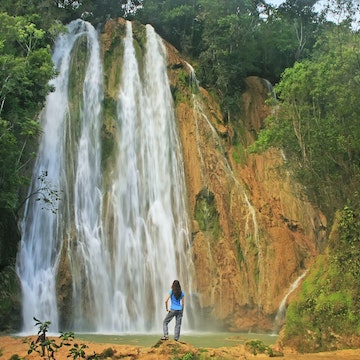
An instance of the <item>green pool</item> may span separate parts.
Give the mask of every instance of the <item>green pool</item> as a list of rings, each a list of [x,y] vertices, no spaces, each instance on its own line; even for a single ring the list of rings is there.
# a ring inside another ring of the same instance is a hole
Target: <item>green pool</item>
[[[196,347],[213,348],[234,346],[245,343],[246,341],[255,339],[263,341],[267,346],[275,343],[278,335],[247,333],[188,333],[186,332],[181,335],[180,341],[188,343]],[[86,334],[80,334],[76,333],[76,338],[80,340],[101,343],[134,345],[149,347],[155,345],[160,338],[162,334],[143,334],[121,335]],[[172,338],[171,333],[170,335],[170,341]]]

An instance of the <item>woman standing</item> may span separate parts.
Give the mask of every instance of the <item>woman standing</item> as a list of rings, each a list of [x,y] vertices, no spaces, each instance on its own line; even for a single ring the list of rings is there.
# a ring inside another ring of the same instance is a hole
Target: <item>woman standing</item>
[[[166,312],[168,312],[163,322],[163,331],[164,335],[160,340],[169,340],[168,333],[168,325],[171,320],[175,317],[176,321],[174,332],[174,340],[177,341],[179,340],[183,313],[184,305],[184,293],[181,288],[181,286],[178,280],[174,280],[171,289],[165,301]],[[171,305],[169,311],[168,304],[169,299],[171,299]]]

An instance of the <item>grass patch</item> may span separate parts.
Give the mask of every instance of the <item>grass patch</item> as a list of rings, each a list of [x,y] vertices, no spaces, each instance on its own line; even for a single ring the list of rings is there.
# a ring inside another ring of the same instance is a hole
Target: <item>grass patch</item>
[[[218,239],[220,235],[221,231],[219,219],[219,214],[216,207],[216,203],[214,194],[207,189],[204,188],[196,197],[195,212],[194,216],[199,225],[199,228],[204,232],[211,235],[213,239]]]

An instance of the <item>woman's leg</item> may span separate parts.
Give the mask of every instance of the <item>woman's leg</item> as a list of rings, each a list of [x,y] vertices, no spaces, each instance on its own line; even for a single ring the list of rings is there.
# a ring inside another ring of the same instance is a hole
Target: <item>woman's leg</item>
[[[168,325],[171,320],[172,320],[175,315],[175,311],[169,311],[166,316],[163,322],[163,331],[164,337],[168,337]]]
[[[179,340],[180,336],[181,323],[182,323],[183,312],[181,311],[176,311],[176,322],[174,332],[174,340],[177,341]]]

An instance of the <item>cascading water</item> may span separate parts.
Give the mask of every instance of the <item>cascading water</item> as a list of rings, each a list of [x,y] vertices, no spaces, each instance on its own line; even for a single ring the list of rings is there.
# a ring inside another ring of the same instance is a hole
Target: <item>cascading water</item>
[[[165,49],[152,27],[147,26],[147,48],[144,60],[144,73],[140,74],[132,38],[131,23],[127,21],[127,33],[124,43],[123,69],[118,104],[118,129],[119,143],[115,179],[108,198],[107,217],[115,220],[106,226],[105,233],[120,241],[115,242],[112,252],[114,259],[124,259],[114,263],[113,277],[115,291],[112,306],[116,308],[116,303],[121,304],[122,311],[113,314],[112,327],[121,331],[146,329],[160,323],[164,310],[163,300],[173,279],[180,277],[187,288],[191,288],[187,273],[191,269],[185,269],[186,260],[184,251],[189,241],[189,232],[184,194],[185,190],[180,146],[176,131],[173,104],[166,69]]]
[[[58,39],[53,58],[60,75],[54,80],[55,92],[50,94],[42,116],[43,134],[34,170],[31,192],[38,187],[37,177],[46,170],[53,185],[63,190],[63,196],[56,215],[44,210],[32,196],[26,204],[21,245],[18,256],[18,273],[22,283],[24,332],[33,331],[33,316],[52,323],[52,331],[58,331],[61,314],[57,303],[61,297],[58,275],[59,268],[68,275],[72,284],[71,297],[67,316],[72,319],[71,326],[74,331],[129,332],[160,331],[164,310],[164,299],[174,279],[180,280],[187,294],[192,293],[191,274],[192,268],[187,211],[185,199],[186,194],[180,145],[177,134],[171,93],[167,76],[165,47],[150,25],[146,29],[147,36],[146,51],[142,66],[138,65],[133,44],[131,23],[127,21],[122,73],[118,97],[116,138],[117,142],[116,160],[111,171],[102,177],[101,151],[102,101],[102,69],[97,34],[90,24],[79,20],[69,24],[69,32]],[[69,76],[76,41],[87,38],[87,61],[79,104],[74,104],[70,93]],[[192,318],[191,301],[186,310],[186,316]]]
[[[62,240],[68,231],[70,218],[73,211],[73,205],[63,201],[62,208],[55,213],[44,211],[34,197],[30,197],[26,205],[22,227],[22,240],[18,256],[17,271],[21,280],[23,296],[23,319],[25,332],[33,331],[33,315],[42,320],[51,321],[53,331],[58,331],[58,315],[56,293],[56,273],[62,246]],[[68,34],[60,36],[56,44],[53,59],[54,63],[60,74],[52,83],[56,90],[48,96],[47,103],[41,117],[43,132],[33,173],[33,181],[29,193],[35,193],[42,185],[39,181],[39,175],[44,172],[48,173],[50,186],[62,189],[65,197],[68,201],[73,192],[72,185],[69,181],[75,175],[70,173],[71,163],[65,156],[69,146],[67,132],[70,127],[68,89],[71,52],[76,41],[86,33],[88,37],[92,52],[96,43],[96,34],[88,24],[78,21],[72,23],[68,28]]]
[[[219,164],[228,178],[232,181],[243,197],[246,208],[245,237],[248,239],[253,241],[256,247],[257,251],[258,282],[257,291],[258,306],[261,307],[263,282],[265,282],[263,251],[258,229],[258,226],[255,209],[250,202],[244,188],[234,174],[228,161],[219,136],[216,130],[207,116],[203,108],[201,97],[199,94],[199,86],[194,69],[191,65],[187,63],[190,70],[191,87],[193,91],[193,108],[196,127],[196,135],[199,139],[201,133],[206,133],[207,140],[211,139],[215,143],[214,148],[218,149],[221,155]],[[198,155],[203,168],[205,168],[205,159],[204,161],[201,147],[198,147]],[[207,175],[205,171],[203,171],[204,183],[208,183]],[[244,255],[246,260],[247,248]],[[202,141],[198,141],[199,145]]]
[[[286,312],[286,302],[291,293],[296,290],[300,283],[303,278],[307,275],[308,271],[309,270],[305,270],[290,286],[290,287],[283,298],[280,304],[275,318],[274,327],[274,333],[278,333],[278,332],[283,324],[285,318]]]

